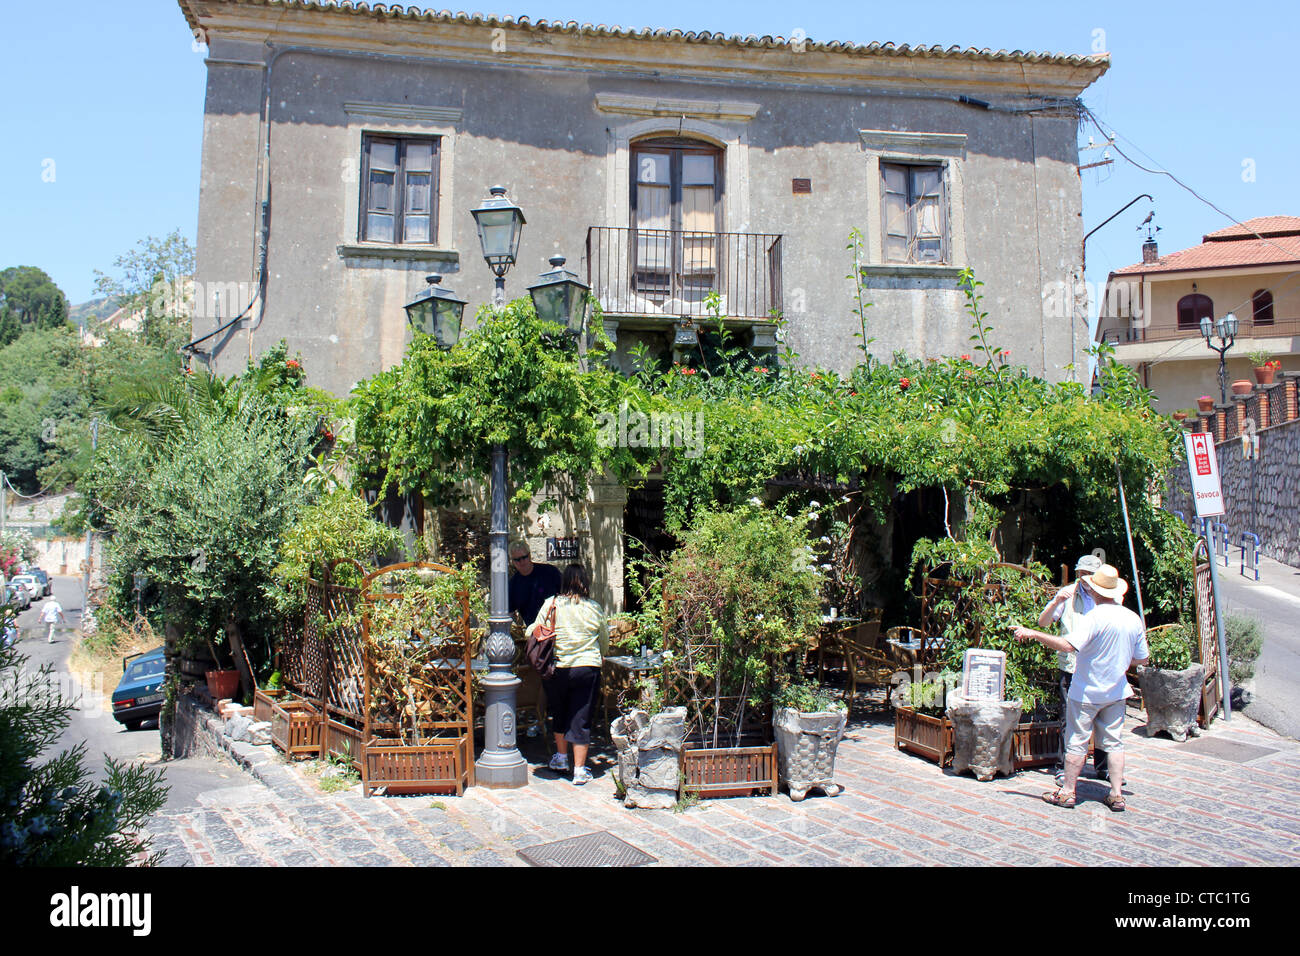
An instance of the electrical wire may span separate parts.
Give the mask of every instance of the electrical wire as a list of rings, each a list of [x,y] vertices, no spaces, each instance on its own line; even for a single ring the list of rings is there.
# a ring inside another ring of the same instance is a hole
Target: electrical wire
[[[1113,142],[1116,137],[1122,139],[1153,163],[1159,163],[1133,141],[1113,128],[1108,131],[1092,110],[1081,104],[1081,110],[1117,152],[1121,156],[1132,165],[1149,174],[1166,176],[1197,199],[1244,230],[1250,235],[1288,255],[1294,256],[1294,251],[1276,243],[1246,225],[1203,196],[1172,173],[1165,169],[1152,169],[1136,161]],[[1262,290],[1275,295],[1300,279],[1300,271],[1292,274],[1287,280],[1277,285],[1258,290],[1249,297],[1227,311],[1233,313],[1251,303]],[[1162,352],[1146,363],[1150,367],[1161,363],[1164,357],[1185,343],[1187,339],[1178,339]]]
[[[0,476],[3,480],[3,485],[6,485],[13,494],[20,498],[29,500],[42,497],[57,485],[53,484],[33,495],[25,495],[17,491],[9,480],[6,473],[0,471]],[[4,490],[0,487],[0,491]]]

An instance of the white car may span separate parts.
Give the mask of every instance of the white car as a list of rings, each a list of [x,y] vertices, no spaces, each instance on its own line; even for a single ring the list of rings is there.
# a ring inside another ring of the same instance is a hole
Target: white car
[[[26,574],[14,576],[10,583],[24,587],[33,601],[39,599],[43,594],[43,586],[39,579],[32,575]]]

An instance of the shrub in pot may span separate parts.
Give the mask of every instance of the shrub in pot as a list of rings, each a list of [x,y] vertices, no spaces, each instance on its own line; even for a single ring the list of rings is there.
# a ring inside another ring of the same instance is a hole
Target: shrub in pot
[[[788,683],[775,696],[774,730],[777,744],[780,782],[788,787],[791,799],[797,801],[803,800],[810,789],[820,789],[829,796],[837,796],[844,788],[834,783],[834,765],[839,741],[843,735],[848,713],[846,704],[824,688],[805,683]]]
[[[1137,668],[1147,715],[1147,736],[1164,731],[1177,741],[1185,740],[1189,732],[1195,732],[1203,687],[1205,670],[1202,664],[1191,663],[1195,636],[1192,626],[1181,624],[1174,627],[1154,629],[1148,635],[1150,657],[1147,664]]]

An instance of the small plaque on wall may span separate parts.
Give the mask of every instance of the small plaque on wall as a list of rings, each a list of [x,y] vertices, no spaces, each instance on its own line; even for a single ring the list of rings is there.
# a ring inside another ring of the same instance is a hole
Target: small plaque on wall
[[[792,193],[795,195],[807,195],[812,193],[812,183],[810,178],[792,178]]]
[[[546,539],[546,561],[576,561],[580,559],[580,539],[576,537],[551,537]]]
[[[1006,654],[1000,651],[971,648],[965,651],[963,662],[963,696],[969,700],[1004,700],[1005,690]]]

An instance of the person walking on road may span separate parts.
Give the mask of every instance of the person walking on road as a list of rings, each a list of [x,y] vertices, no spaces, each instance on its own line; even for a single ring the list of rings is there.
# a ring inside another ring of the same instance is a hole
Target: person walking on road
[[[1056,651],[1077,653],[1075,669],[1068,693],[1065,731],[1065,770],[1063,786],[1042,795],[1045,801],[1067,809],[1076,806],[1076,785],[1086,759],[1088,742],[1096,729],[1099,744],[1109,755],[1110,794],[1104,799],[1111,811],[1122,812],[1127,808],[1121,788],[1124,779],[1123,730],[1126,698],[1133,696],[1125,674],[1132,665],[1146,663],[1149,653],[1143,619],[1121,604],[1128,587],[1113,566],[1106,565],[1082,579],[1095,596],[1097,606],[1082,618],[1080,625],[1066,637],[1055,636],[1018,625],[1013,633],[1017,641],[1035,640]]]
[[[49,600],[43,605],[41,613],[41,621],[48,626],[48,643],[54,643],[54,634],[55,624],[59,622],[67,623],[63,609],[55,597],[51,596]]]

